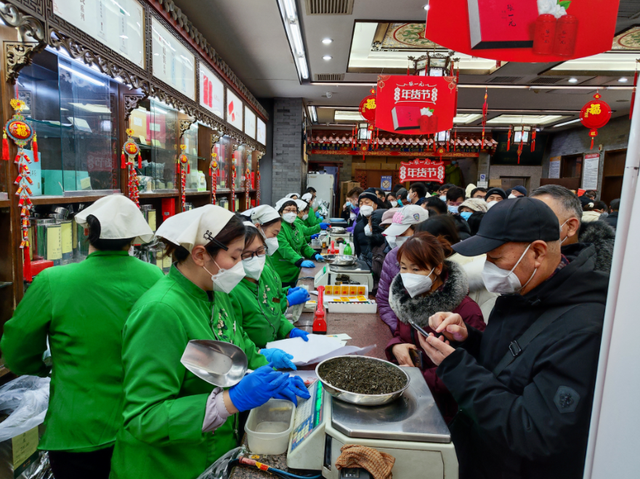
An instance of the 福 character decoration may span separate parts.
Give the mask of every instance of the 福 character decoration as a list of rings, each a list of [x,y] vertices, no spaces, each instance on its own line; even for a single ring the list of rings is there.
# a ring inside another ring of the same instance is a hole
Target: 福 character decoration
[[[245,189],[245,210],[249,209],[250,207],[250,196],[251,176],[251,172],[248,166],[245,171],[245,183],[244,181]],[[250,157],[249,156],[248,161],[250,161]]]
[[[185,211],[186,205],[186,178],[187,174],[190,174],[190,165],[188,157],[185,153],[186,145],[182,144],[180,146],[181,152],[177,160],[177,165],[181,183],[181,203],[182,207],[181,211]]]
[[[218,163],[217,160],[217,154],[215,151],[215,145],[211,155],[211,160],[209,170],[209,174],[211,178],[211,186],[212,204],[216,205],[217,176]]]
[[[8,138],[12,139],[18,148],[14,161],[18,169],[18,175],[13,183],[17,185],[16,194],[19,198],[18,205],[20,209],[21,227],[22,236],[19,248],[23,250],[24,263],[23,268],[23,276],[26,281],[32,281],[30,256],[29,230],[31,225],[30,220],[30,212],[33,206],[31,201],[32,191],[30,187],[33,183],[28,165],[32,160],[25,150],[30,141],[32,146],[33,161],[39,162],[37,142],[37,138],[33,129],[26,121],[21,112],[27,107],[24,101],[12,98],[10,105],[16,112],[5,125],[3,135],[2,158],[6,161],[10,161]]]
[[[256,206],[258,206],[261,204],[260,201],[260,160],[263,155],[262,151],[258,155],[258,159],[256,163]]]
[[[590,148],[593,149],[594,144],[594,140],[598,133],[598,129],[604,127],[609,121],[612,114],[610,106],[601,99],[601,94],[597,93],[594,96],[594,100],[589,101],[582,109],[580,113],[580,122],[586,127],[590,129],[589,135],[591,138],[591,144]]]
[[[134,132],[132,129],[127,129],[126,132],[128,137],[122,149],[121,156],[121,169],[127,169],[128,179],[128,194],[130,199],[139,207],[139,180],[136,169],[136,159],[138,169],[142,169],[142,162],[140,148],[138,144],[134,140],[132,136]]]

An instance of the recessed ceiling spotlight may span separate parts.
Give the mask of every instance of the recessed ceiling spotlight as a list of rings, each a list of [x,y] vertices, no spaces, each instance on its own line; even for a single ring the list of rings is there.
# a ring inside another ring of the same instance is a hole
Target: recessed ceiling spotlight
[[[573,77],[569,79],[568,82],[571,83],[577,83],[578,81],[578,79]]]
[[[324,55],[323,58],[323,60],[328,61],[332,59],[332,56],[330,55]]]
[[[618,82],[624,83],[628,82],[628,79],[626,77],[622,77],[618,79]]]
[[[322,41],[322,42],[324,45],[328,45],[332,43],[334,41],[330,38],[324,38]]]
[[[424,5],[423,9],[426,11],[428,11],[430,7],[429,4],[425,4],[427,5]]]

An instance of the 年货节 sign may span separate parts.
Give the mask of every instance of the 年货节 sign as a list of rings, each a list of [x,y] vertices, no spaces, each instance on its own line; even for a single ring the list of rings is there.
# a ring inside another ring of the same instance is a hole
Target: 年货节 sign
[[[426,159],[424,160],[417,159],[409,162],[402,162],[399,171],[399,178],[400,182],[413,181],[444,183],[445,173],[445,166],[442,161],[437,162]]]

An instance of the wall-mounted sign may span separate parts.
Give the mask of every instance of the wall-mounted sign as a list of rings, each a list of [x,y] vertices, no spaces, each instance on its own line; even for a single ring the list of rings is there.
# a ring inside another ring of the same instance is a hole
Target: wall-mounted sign
[[[378,77],[376,100],[375,126],[380,129],[402,134],[428,134],[448,130],[453,127],[453,119],[456,111],[457,85],[455,77],[396,76],[382,75]]]
[[[598,177],[600,157],[600,153],[593,153],[584,155],[583,171],[582,180],[582,189],[587,190],[598,190]]]
[[[257,140],[260,144],[265,145],[266,145],[266,126],[265,122],[258,118],[257,123]]]
[[[557,179],[560,178],[561,162],[561,156],[557,156],[555,157],[551,157],[550,159],[549,168],[549,172],[548,177],[553,179]]]
[[[245,106],[244,111],[245,116],[244,129],[245,133],[250,137],[254,139],[256,138],[256,114],[249,108]]]
[[[431,182],[443,183],[445,176],[445,166],[442,161],[437,162],[426,159],[424,160],[417,159],[409,162],[402,162],[399,171],[399,178],[400,182],[412,181]]]
[[[199,64],[199,86],[200,90],[199,95],[199,104],[223,120],[224,118],[224,86],[222,81],[207,67],[201,61]]]
[[[140,67],[145,69],[144,38],[144,14],[143,7],[135,0],[120,0],[116,2],[112,0],[53,0],[53,13]]]
[[[619,0],[520,0],[430,0],[425,37],[443,47],[473,56],[512,62],[557,62],[594,55],[611,49],[616,26]]]
[[[227,122],[236,128],[242,131],[243,129],[243,103],[231,90],[227,88],[227,93],[226,118]]]
[[[157,20],[152,19],[152,57],[153,75],[189,98],[195,101],[195,57],[186,47]]]

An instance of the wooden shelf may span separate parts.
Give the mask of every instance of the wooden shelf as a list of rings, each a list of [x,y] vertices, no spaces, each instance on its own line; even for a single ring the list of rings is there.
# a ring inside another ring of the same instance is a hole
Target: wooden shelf
[[[139,194],[139,198],[140,200],[148,198],[163,198],[178,197],[178,192],[174,192],[170,193],[168,192],[164,192],[166,193],[141,193]]]
[[[210,194],[210,192],[206,191],[198,191],[196,192],[187,192],[185,193],[187,197],[192,196],[209,196]]]
[[[72,204],[89,202],[93,202],[105,196],[105,195],[89,195],[85,196],[70,197],[58,196],[40,196],[32,197],[31,200],[34,205],[40,205],[63,204]]]
[[[11,204],[10,200],[6,199],[8,200],[0,200],[0,208],[6,208],[11,206]]]

